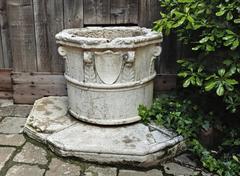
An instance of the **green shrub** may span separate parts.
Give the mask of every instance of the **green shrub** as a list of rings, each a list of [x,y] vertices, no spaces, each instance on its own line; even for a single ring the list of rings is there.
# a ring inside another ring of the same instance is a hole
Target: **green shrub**
[[[222,144],[214,149],[215,152],[212,152],[207,149],[200,143],[198,139],[200,134],[202,130],[206,130],[212,127],[217,128],[215,120],[216,119],[212,113],[206,114],[197,104],[193,104],[191,100],[182,99],[174,97],[167,98],[157,99],[154,103],[149,109],[142,105],[139,106],[139,114],[142,118],[145,123],[153,122],[159,125],[173,130],[180,135],[184,136],[188,145],[189,150],[196,154],[199,158],[202,163],[202,165],[210,171],[215,173],[221,176],[238,176],[240,172],[240,156],[239,152],[240,140],[240,135],[239,130],[235,129],[230,129],[226,126],[222,126],[220,129],[225,132],[221,140]],[[235,147],[239,148],[237,151],[229,150]]]
[[[210,94],[208,93],[215,94],[220,97],[227,110],[233,113],[240,112],[240,48],[240,0],[161,0],[160,2],[164,10],[161,14],[161,19],[155,22],[154,30],[161,32],[166,35],[172,32],[176,33],[178,39],[192,48],[192,57],[188,58],[181,58],[178,62],[180,66],[179,77],[183,78],[183,87],[195,87],[199,88],[201,93]]]

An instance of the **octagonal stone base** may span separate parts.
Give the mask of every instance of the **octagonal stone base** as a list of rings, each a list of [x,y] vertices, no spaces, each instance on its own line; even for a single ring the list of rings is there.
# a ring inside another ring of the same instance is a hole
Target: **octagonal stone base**
[[[185,145],[181,136],[178,136],[171,132],[163,128],[159,128],[152,125],[145,125],[141,123],[137,123],[129,125],[110,127],[112,126],[97,126],[79,121],[70,116],[67,111],[68,104],[67,97],[46,97],[36,101],[25,125],[24,131],[28,136],[45,144],[53,151],[58,154],[65,157],[74,157],[93,162],[113,164],[116,163],[125,165],[129,165],[137,167],[151,167],[157,165],[165,160],[175,156],[185,149]]]

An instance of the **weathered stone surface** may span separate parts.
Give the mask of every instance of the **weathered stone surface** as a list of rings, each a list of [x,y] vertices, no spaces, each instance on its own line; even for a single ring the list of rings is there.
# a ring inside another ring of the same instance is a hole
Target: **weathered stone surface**
[[[32,105],[14,105],[14,110],[13,108],[12,116],[26,118],[29,114],[32,108]]]
[[[84,174],[86,175],[84,176],[117,176],[117,170],[116,168],[108,167],[104,167],[90,166],[86,171]]]
[[[28,163],[33,164],[46,164],[48,161],[46,157],[47,156],[47,152],[44,149],[34,145],[30,143],[26,143],[23,147],[21,152],[16,155],[13,160],[16,162]]]
[[[56,158],[53,158],[49,166],[49,170],[47,171],[45,175],[48,176],[78,176],[80,175],[81,168],[79,166],[65,162],[62,161]]]
[[[159,132],[159,135],[162,135],[162,141],[156,142],[155,138],[151,134],[148,127],[140,123],[125,126],[115,127],[109,127],[95,126],[79,122],[76,124],[59,132],[53,134],[49,136],[47,140],[50,145],[55,151],[61,155],[66,156],[73,156],[83,158],[87,160],[100,162],[102,163],[121,162],[128,163],[126,162],[132,163],[136,162],[136,166],[147,167],[153,165],[157,165],[164,156],[166,152],[165,148],[171,148],[171,146],[177,145],[177,143],[183,139],[180,137],[175,137],[165,136]],[[167,155],[170,156],[171,152]]]
[[[69,29],[64,30],[56,35],[57,42],[62,44],[57,51],[66,59],[65,77],[67,81],[69,104],[69,112],[75,117],[83,121],[95,124],[108,125],[130,124],[141,120],[137,110],[139,104],[143,104],[149,107],[152,103],[153,95],[153,80],[156,75],[154,68],[155,59],[160,55],[161,51],[160,43],[162,40],[162,35],[149,29],[138,27],[86,27],[88,28]],[[100,48],[103,50],[95,50]]]
[[[192,176],[196,174],[197,172],[189,168],[185,167],[182,166],[176,163],[171,163],[173,162],[164,164],[164,169],[167,174],[173,174],[175,176],[181,176],[179,175],[188,176]]]
[[[63,129],[77,122],[76,121],[76,120],[69,116],[66,116],[68,107],[67,104],[67,97],[56,97],[50,96],[52,97],[47,97],[40,99],[35,102],[26,124],[25,127],[36,131],[36,132],[47,133],[52,133]]]
[[[26,118],[10,117],[5,117],[0,124],[0,133],[14,134],[18,133],[22,133],[24,125],[26,121]]]
[[[0,150],[0,170],[2,169],[5,164],[9,159],[15,150],[15,148],[9,147],[1,147]]]
[[[3,117],[7,117],[12,116],[14,108],[14,106],[8,106],[4,107],[0,107],[0,116]]]
[[[167,132],[164,128],[164,132],[155,128],[144,125],[140,123],[129,125],[114,127],[98,126],[89,124],[74,120],[70,117],[66,115],[67,103],[66,98],[62,97],[46,97],[46,98],[38,100],[35,104],[31,113],[34,117],[33,119],[30,115],[23,131],[31,137],[37,140],[45,143],[55,152],[63,156],[71,156],[81,158],[90,161],[105,163],[114,163],[112,162],[127,164],[142,167],[147,167],[160,164],[158,163],[167,158],[172,157],[184,148],[179,147],[183,138]],[[55,115],[50,115],[44,116],[45,112],[54,112]],[[62,108],[55,109],[54,108],[55,104]],[[40,109],[43,112],[38,113]],[[35,109],[40,106],[39,110]]]
[[[197,166],[197,163],[192,159],[191,158],[192,155],[188,153],[183,153],[185,154],[182,154],[176,157],[174,160],[182,165],[189,165],[194,167]]]
[[[45,170],[43,169],[41,169],[37,166],[21,165],[16,165],[12,167],[8,170],[8,171],[6,175],[7,176],[43,176]]]
[[[4,134],[0,134],[0,145],[16,146],[20,146],[23,145],[26,140],[25,139],[23,135],[15,134],[8,135]]]
[[[12,100],[8,99],[0,99],[0,107],[4,107],[8,106],[13,105],[13,100],[11,99]]]
[[[146,171],[142,171],[126,170],[120,170],[118,176],[163,176],[162,172],[161,170],[153,169],[154,170]]]

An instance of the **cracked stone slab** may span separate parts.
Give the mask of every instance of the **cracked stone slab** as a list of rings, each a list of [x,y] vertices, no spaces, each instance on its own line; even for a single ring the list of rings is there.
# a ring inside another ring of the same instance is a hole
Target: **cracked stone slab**
[[[33,164],[43,164],[41,165],[47,164],[48,161],[46,157],[47,157],[47,153],[44,149],[34,145],[30,143],[26,143],[23,147],[21,152],[16,155],[13,160],[13,161],[17,162]]]
[[[72,125],[77,122],[73,117],[67,116],[67,112],[68,106],[66,106],[68,103],[67,97],[57,97],[51,96],[49,97],[45,97],[40,99],[36,101],[35,102],[31,111],[28,117],[27,121],[25,125],[24,130],[29,136],[38,140],[39,141],[45,142],[46,139],[48,135],[61,130]]]
[[[10,117],[6,117],[1,121],[0,126],[0,133],[11,134],[13,134],[22,133],[24,125],[26,121],[26,118]]]
[[[154,169],[152,170],[146,171],[142,171],[126,170],[120,170],[118,176],[163,176],[163,175],[161,170]]]
[[[26,118],[29,114],[32,108],[32,105],[14,105],[13,111],[12,112],[12,116]]]
[[[19,134],[12,134],[8,135],[4,134],[0,134],[0,145],[15,146],[20,146],[24,144],[26,140],[23,135]]]
[[[16,165],[12,167],[8,170],[8,171],[6,175],[7,176],[43,176],[43,175],[45,171],[44,169],[40,169],[38,166],[22,165]]]
[[[85,173],[85,176],[117,176],[117,168],[109,167],[101,167],[95,166],[91,166],[85,171],[84,175]]]
[[[8,161],[15,150],[15,148],[9,147],[1,147],[0,150],[0,170],[1,170],[7,161]]]
[[[184,150],[183,138],[169,132],[165,129],[159,129],[147,126],[141,123],[110,127],[112,126],[98,126],[85,123],[76,120],[66,113],[68,105],[67,97],[46,97],[36,101],[25,125],[24,132],[32,138],[44,143],[56,153],[62,156],[76,157],[84,160],[102,163],[118,163],[140,167],[149,167],[155,165],[157,165],[164,160],[172,157],[178,154]]]
[[[81,169],[80,166],[79,166],[65,162],[65,160],[63,163],[63,161],[56,158],[53,158],[49,166],[49,170],[46,172],[45,176],[57,176],[55,175],[60,176],[79,176],[80,174]]]
[[[193,170],[193,169],[182,166],[176,163],[174,163],[170,162],[172,163],[167,163],[163,165],[164,167],[165,173],[174,175],[178,175],[191,176],[196,175],[200,172],[196,171]]]

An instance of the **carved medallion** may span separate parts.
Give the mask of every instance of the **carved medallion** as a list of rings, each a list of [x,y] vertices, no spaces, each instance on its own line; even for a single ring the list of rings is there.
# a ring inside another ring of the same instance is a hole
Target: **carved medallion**
[[[122,54],[119,52],[115,52],[108,50],[109,51],[101,52],[96,52],[94,53],[95,65],[96,72],[101,81],[106,84],[114,84],[118,79],[120,75],[122,66],[123,64]]]

